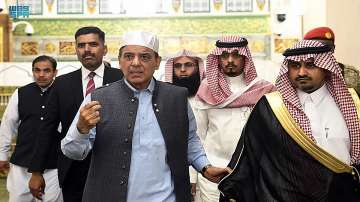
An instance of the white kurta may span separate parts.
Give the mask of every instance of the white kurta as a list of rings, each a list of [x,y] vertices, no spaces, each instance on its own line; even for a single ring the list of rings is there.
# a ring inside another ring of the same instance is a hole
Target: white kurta
[[[4,113],[2,121],[0,128],[0,161],[8,161],[11,143],[13,137],[17,132],[18,127],[21,121],[19,118],[18,105],[18,90],[15,90],[9,101],[8,105]],[[27,172],[27,168],[16,165],[10,163],[10,169],[7,178],[7,189],[9,193],[9,202],[21,202],[34,201],[35,199],[30,192],[28,185],[31,175],[32,174]],[[43,197],[43,201],[59,202],[63,201],[61,191],[58,180],[57,169],[46,169],[43,176],[46,183],[45,191],[45,195]]]
[[[213,107],[198,101],[194,106],[197,110],[197,119],[198,133],[203,143],[205,151],[209,160],[213,166],[222,167],[226,167],[230,160],[240,138],[242,130],[251,112],[251,107],[231,108],[221,108]],[[217,188],[217,184],[210,182],[198,174],[198,182],[200,190],[200,195],[201,201],[212,202],[218,202],[220,193]],[[247,87],[242,75],[235,77],[227,77],[227,78],[231,91],[235,93]]]

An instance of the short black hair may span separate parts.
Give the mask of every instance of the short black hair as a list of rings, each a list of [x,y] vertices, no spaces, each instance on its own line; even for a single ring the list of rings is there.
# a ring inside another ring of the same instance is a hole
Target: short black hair
[[[98,35],[100,40],[105,43],[105,34],[100,28],[93,26],[85,26],[87,27],[82,27],[77,30],[75,34],[75,40],[76,40],[78,36],[88,34],[96,34]]]
[[[52,57],[45,55],[41,55],[37,57],[33,60],[32,64],[32,68],[34,68],[34,65],[39,62],[45,61],[49,61],[52,65],[53,70],[55,71],[57,66],[57,64],[56,60]]]

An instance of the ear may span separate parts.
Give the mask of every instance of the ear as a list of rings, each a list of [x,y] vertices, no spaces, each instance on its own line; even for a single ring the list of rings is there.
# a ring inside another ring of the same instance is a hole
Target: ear
[[[108,52],[107,45],[104,45],[104,55],[103,53],[104,57],[107,53]]]
[[[121,56],[119,54],[118,58],[118,62],[120,70],[121,68],[121,61],[120,63]]]
[[[156,68],[154,69],[158,70],[159,69],[162,58],[160,56],[156,58]]]

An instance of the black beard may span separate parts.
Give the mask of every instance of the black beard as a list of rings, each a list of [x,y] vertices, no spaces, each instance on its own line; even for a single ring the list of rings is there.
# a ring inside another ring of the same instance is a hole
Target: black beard
[[[197,92],[200,85],[200,76],[198,72],[197,72],[192,75],[188,77],[177,77],[174,73],[173,76],[173,83],[174,85],[184,87],[188,89],[188,97],[193,97]]]

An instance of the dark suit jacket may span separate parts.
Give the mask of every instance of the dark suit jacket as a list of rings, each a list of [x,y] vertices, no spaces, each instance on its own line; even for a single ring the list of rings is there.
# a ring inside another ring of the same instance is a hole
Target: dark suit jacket
[[[50,149],[51,142],[57,141],[59,146],[62,138],[64,138],[81,104],[83,100],[82,75],[80,69],[73,72],[57,77],[53,85],[53,89],[48,100],[48,107],[42,124],[40,125],[38,138],[30,167],[29,168],[29,172],[41,172],[45,169],[46,161],[48,161],[47,154]],[[68,173],[69,169],[73,163],[79,164],[82,162],[76,162],[68,158],[59,150],[58,165],[58,173],[60,186],[62,185]],[[121,70],[105,66],[103,81],[103,85],[119,80],[123,77]],[[50,132],[57,129],[59,123],[61,123],[62,129],[60,137],[56,137]],[[87,167],[86,172],[87,174]]]

